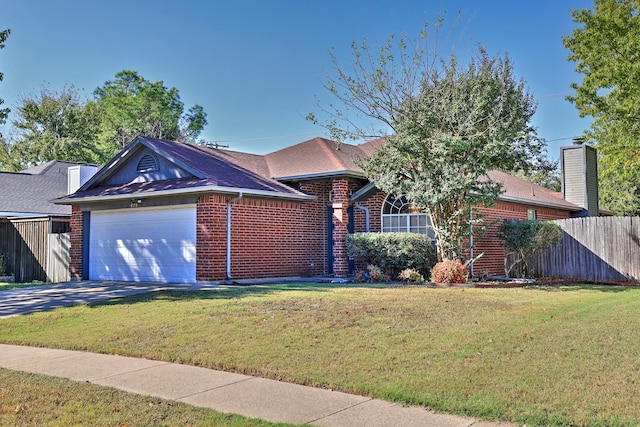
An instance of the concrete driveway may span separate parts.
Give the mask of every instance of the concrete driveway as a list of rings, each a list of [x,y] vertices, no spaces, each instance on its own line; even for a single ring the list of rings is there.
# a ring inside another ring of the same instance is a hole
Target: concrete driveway
[[[202,286],[198,285],[182,284],[150,283],[80,281],[78,282],[69,282],[0,291],[0,318],[49,310],[56,308],[76,305],[122,297],[154,291],[165,290],[187,290],[216,289],[220,286],[212,285]]]

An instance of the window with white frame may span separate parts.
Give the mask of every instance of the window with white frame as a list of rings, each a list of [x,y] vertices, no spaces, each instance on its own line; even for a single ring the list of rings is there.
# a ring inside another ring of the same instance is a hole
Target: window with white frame
[[[408,232],[424,234],[434,239],[435,235],[431,226],[431,221],[429,216],[423,209],[408,202],[404,196],[396,197],[389,195],[385,200],[382,209],[382,232]]]

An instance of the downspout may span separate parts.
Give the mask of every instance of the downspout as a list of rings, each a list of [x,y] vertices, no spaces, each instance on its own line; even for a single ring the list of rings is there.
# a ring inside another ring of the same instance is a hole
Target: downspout
[[[365,230],[367,233],[370,232],[370,215],[369,208],[361,205],[357,202],[356,201],[355,206],[355,207],[365,212]]]
[[[243,198],[243,193],[239,192],[237,196],[227,201],[227,224],[226,253],[226,280],[232,280],[231,271],[231,204],[238,201]]]
[[[469,271],[471,278],[475,277],[474,270],[474,253],[473,248],[474,244],[473,237],[473,208],[471,205],[470,210],[470,263],[469,267],[470,267]]]

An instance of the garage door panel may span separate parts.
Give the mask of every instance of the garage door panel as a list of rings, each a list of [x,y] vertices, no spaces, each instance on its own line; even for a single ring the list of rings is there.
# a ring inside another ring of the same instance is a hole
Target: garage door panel
[[[92,213],[90,239],[90,278],[96,280],[156,281],[165,282],[195,282],[196,239],[195,208],[190,206],[179,208],[117,211]]]

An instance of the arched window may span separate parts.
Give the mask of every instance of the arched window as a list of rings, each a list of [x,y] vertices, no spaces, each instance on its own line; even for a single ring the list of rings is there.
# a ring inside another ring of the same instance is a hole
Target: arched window
[[[433,239],[435,236],[431,226],[431,221],[429,216],[423,209],[412,204],[403,196],[396,198],[390,194],[385,200],[382,209],[382,232],[407,232],[418,233],[427,235]]]
[[[150,154],[144,154],[140,159],[137,165],[137,172],[142,173],[156,171],[158,170],[158,166],[156,158]]]

